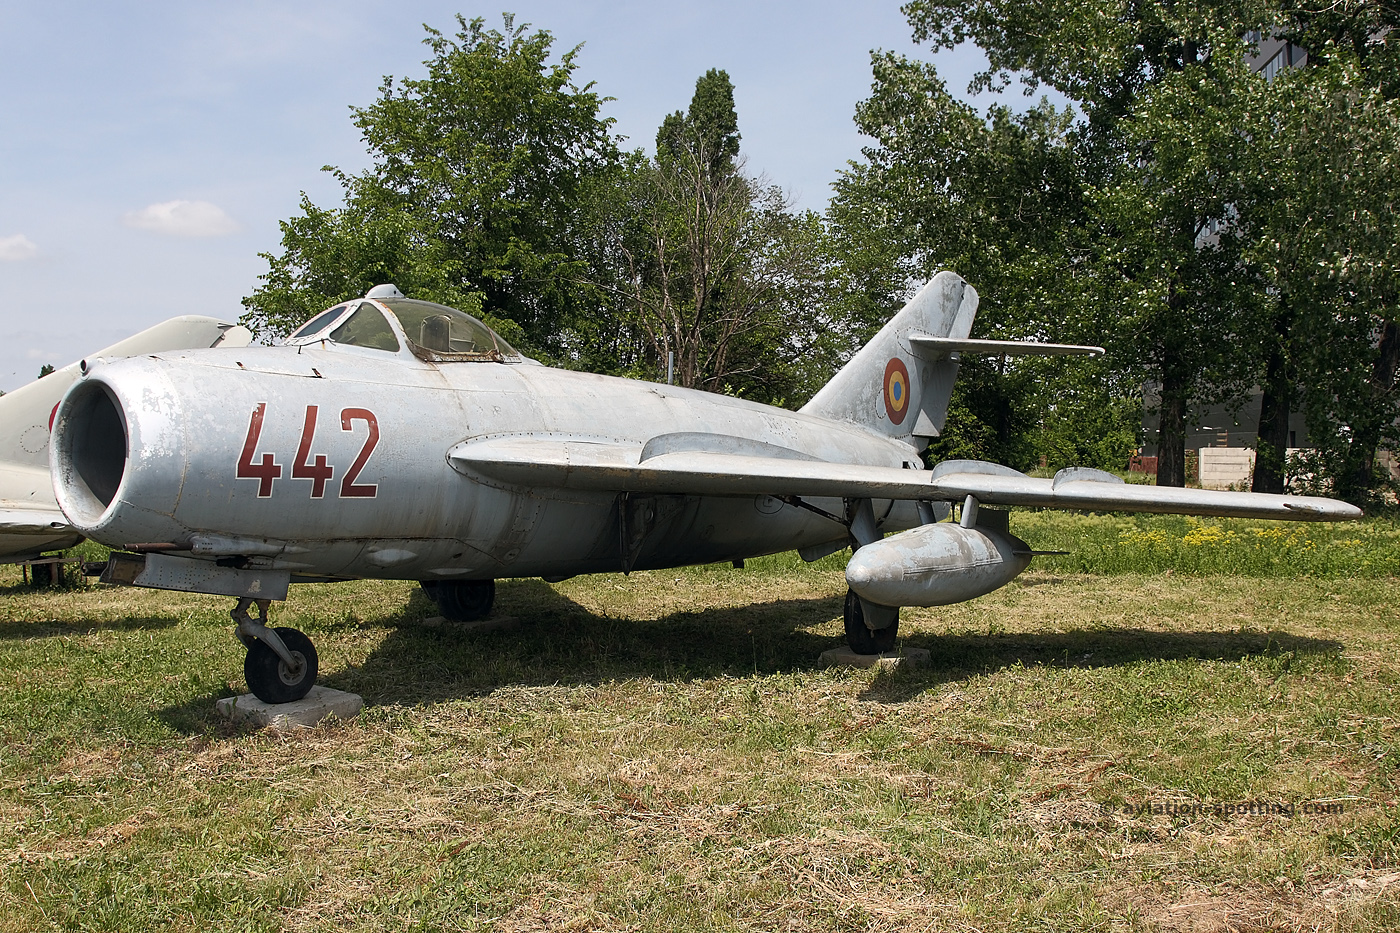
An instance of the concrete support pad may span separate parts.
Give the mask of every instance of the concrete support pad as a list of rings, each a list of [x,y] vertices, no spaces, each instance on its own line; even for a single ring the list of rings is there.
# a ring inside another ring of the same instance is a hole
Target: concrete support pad
[[[930,659],[930,650],[921,648],[905,648],[898,652],[887,655],[865,655],[857,654],[846,645],[823,652],[819,659],[823,667],[841,666],[865,668],[878,667],[890,670],[926,666]]]
[[[282,704],[267,704],[250,694],[220,699],[216,703],[216,713],[236,723],[245,723],[279,732],[312,727],[332,715],[342,720],[351,719],[361,711],[364,705],[363,698],[355,694],[320,686],[313,686],[306,697],[298,701]]]

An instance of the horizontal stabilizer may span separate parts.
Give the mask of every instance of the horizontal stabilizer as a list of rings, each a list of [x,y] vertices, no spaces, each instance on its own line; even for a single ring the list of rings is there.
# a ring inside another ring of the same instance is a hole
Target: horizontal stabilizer
[[[915,354],[925,358],[940,358],[954,352],[1001,356],[1030,356],[1084,355],[1094,357],[1102,356],[1105,351],[1102,347],[1020,341],[981,340],[912,334],[907,338]]]
[[[514,436],[473,440],[457,445],[448,453],[452,467],[514,485],[614,492],[731,496],[758,495],[956,501],[972,496],[981,503],[1099,511],[1146,512],[1286,520],[1339,521],[1360,518],[1362,511],[1346,503],[1319,497],[1289,496],[1124,484],[1101,471],[1063,471],[1055,480],[1032,478],[1003,466],[969,461],[948,462],[930,471],[695,450],[661,454],[642,460],[642,446],[587,439]]]

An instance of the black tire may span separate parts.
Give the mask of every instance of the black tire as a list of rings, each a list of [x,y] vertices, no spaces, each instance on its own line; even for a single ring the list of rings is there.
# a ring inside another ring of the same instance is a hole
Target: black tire
[[[845,629],[848,645],[856,654],[867,655],[879,655],[891,652],[894,648],[898,630],[898,618],[886,628],[875,630],[868,628],[865,623],[863,610],[859,599],[853,590],[848,590],[844,612]]]
[[[494,602],[495,588],[493,579],[484,581],[442,581],[437,584],[435,592],[431,593],[445,618],[455,622],[475,621],[487,617],[491,611]]]
[[[275,630],[294,657],[300,656],[303,662],[301,671],[295,676],[273,650],[260,640],[253,640],[245,657],[244,670],[247,683],[251,691],[258,699],[270,704],[289,703],[303,698],[315,684],[318,671],[318,658],[312,642],[304,633],[292,628],[279,627]]]

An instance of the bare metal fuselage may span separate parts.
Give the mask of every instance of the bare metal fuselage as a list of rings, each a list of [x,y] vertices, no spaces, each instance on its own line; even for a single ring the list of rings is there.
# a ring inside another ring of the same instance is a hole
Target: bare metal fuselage
[[[77,421],[73,435],[113,438],[106,448],[92,441],[71,468],[66,490],[58,463],[54,469],[65,511],[80,517],[90,536],[116,548],[152,549],[321,578],[481,579],[642,569],[731,560],[847,539],[845,525],[767,496],[620,495],[613,492],[513,486],[453,465],[447,452],[462,441],[517,436],[566,438],[639,447],[661,436],[684,435],[689,443],[751,441],[824,462],[921,468],[912,446],[854,425],[693,390],[519,363],[471,362],[429,363],[408,354],[326,344],[304,346],[164,354],[109,363],[91,373],[64,413]],[[884,531],[915,527],[920,522],[913,502],[874,502]],[[810,503],[840,515],[841,499]]]

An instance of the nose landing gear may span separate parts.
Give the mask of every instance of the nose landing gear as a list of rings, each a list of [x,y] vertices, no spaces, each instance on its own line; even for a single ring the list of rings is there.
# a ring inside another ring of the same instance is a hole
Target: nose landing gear
[[[258,699],[270,704],[287,703],[303,698],[315,683],[318,670],[317,654],[311,640],[299,630],[285,627],[271,628],[266,625],[270,600],[240,598],[231,615],[237,626],[237,637],[248,649],[244,664],[245,678],[251,691]],[[249,608],[255,604],[259,610],[256,621],[249,614]]]

